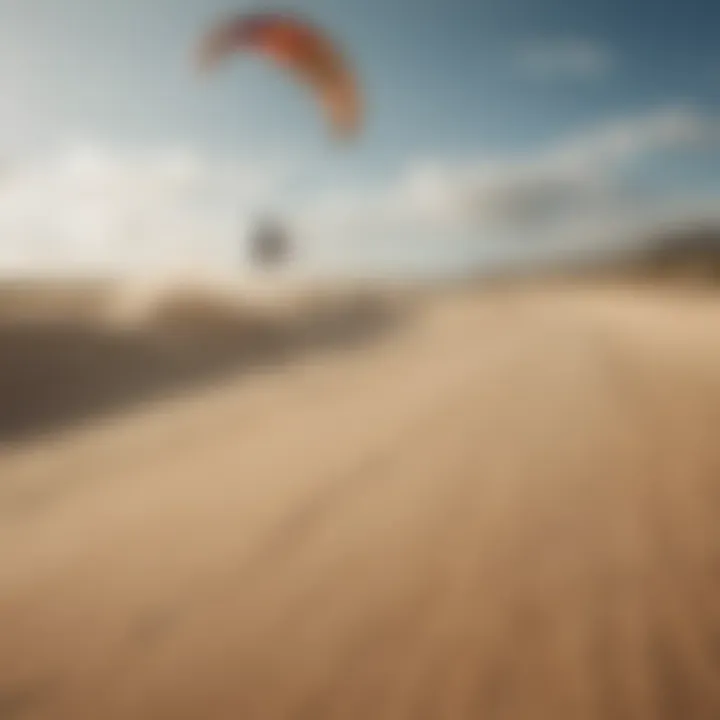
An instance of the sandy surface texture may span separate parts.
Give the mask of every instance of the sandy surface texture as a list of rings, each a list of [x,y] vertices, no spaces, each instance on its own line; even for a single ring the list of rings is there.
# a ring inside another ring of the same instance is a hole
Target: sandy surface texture
[[[514,720],[715,719],[720,717],[720,504],[720,297],[608,286],[436,294],[380,332],[375,321],[386,313],[323,315],[323,322],[288,320],[267,350],[282,363],[256,357],[251,372],[235,318],[212,327],[208,320],[144,325],[142,332],[99,324],[98,319],[4,319],[1,351],[5,385],[0,452],[0,717],[4,720]]]

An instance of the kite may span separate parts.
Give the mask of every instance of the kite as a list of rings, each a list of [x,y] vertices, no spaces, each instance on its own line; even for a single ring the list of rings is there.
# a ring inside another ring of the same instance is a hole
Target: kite
[[[359,83],[353,70],[334,40],[327,33],[308,21],[292,14],[277,12],[253,12],[242,14],[220,21],[202,37],[198,55],[198,63],[201,70],[209,71],[235,53],[255,52],[273,61],[312,91],[323,110],[333,137],[342,140],[351,140],[357,136],[362,126],[362,112]]]

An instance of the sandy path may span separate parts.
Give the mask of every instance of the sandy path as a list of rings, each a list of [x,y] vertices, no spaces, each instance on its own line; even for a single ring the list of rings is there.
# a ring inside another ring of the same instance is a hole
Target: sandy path
[[[720,718],[717,500],[720,474],[720,301],[614,291],[561,290],[485,298],[468,296],[438,299],[423,318],[389,338],[360,350],[317,355],[282,371],[241,379],[30,448],[0,455],[0,718],[86,719],[404,718]]]

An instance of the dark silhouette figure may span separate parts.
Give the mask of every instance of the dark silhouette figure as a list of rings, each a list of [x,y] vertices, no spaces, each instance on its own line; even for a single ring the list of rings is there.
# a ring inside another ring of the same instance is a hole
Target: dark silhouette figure
[[[252,262],[261,267],[274,267],[280,265],[287,260],[290,253],[290,245],[287,233],[282,225],[272,217],[268,217],[261,220],[251,240],[250,254]]]

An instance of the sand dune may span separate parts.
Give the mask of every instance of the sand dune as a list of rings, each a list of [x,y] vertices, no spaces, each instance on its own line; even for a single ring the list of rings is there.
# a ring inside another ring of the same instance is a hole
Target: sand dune
[[[362,288],[344,287],[256,288],[254,292],[231,286],[218,288],[205,284],[133,284],[89,282],[0,283],[0,442],[16,441],[157,396],[209,382],[238,371],[273,366],[321,346],[345,344],[385,332],[396,322],[400,307],[386,297]]]
[[[0,717],[63,720],[252,718],[294,720],[631,719],[720,717],[718,543],[720,469],[720,297],[621,285],[588,286],[442,291],[416,305],[386,333],[356,336],[364,341],[337,353],[333,342],[320,343],[276,372],[249,377],[234,360],[213,386],[183,385],[186,392],[106,415],[103,422],[0,451]],[[108,349],[86,351],[88,375],[120,356],[124,374],[130,362],[153,365],[143,354],[169,315],[149,313],[145,331],[136,329]],[[77,355],[88,338],[64,337]],[[2,343],[5,353],[26,340],[11,337]],[[25,347],[20,359],[46,351]]]

